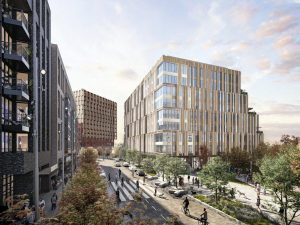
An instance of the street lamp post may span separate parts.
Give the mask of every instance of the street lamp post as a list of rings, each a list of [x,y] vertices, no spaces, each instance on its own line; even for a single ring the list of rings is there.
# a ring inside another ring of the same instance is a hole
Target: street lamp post
[[[34,144],[33,142],[34,148],[34,194],[35,210],[36,214],[35,216],[35,220],[38,221],[40,217],[39,208],[39,157],[38,148],[39,128],[39,124],[38,126],[39,120],[39,116],[38,118],[39,112],[38,103],[39,95],[38,91],[41,87],[38,81],[38,77],[36,76],[34,80],[34,95],[33,93],[34,101],[34,115],[33,130]],[[45,74],[46,76],[46,72],[43,68],[40,72],[40,75],[44,76]]]

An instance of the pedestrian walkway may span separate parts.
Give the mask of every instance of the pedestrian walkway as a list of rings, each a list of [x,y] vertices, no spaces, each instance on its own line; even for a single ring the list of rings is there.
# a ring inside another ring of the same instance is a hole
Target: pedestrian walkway
[[[119,190],[119,197],[122,202],[129,201],[133,201],[134,199],[133,197],[138,191],[137,187],[135,183],[131,181],[127,182],[128,181],[124,181],[124,185],[122,187],[122,183],[119,181],[113,182],[115,181],[110,181],[112,182],[109,182],[113,189],[115,191]],[[151,198],[146,194],[143,191],[142,193],[142,197],[146,199],[147,199]]]
[[[40,194],[40,199],[43,199],[45,202],[45,207],[44,211],[45,213],[45,217],[52,217],[56,215],[59,211],[59,204],[58,204],[57,205],[56,209],[52,211],[51,196],[52,198],[53,193],[57,192],[56,193],[58,197],[58,201],[56,202],[59,203],[60,202],[62,193],[62,185],[59,185],[57,189],[58,190],[52,190],[49,192]]]

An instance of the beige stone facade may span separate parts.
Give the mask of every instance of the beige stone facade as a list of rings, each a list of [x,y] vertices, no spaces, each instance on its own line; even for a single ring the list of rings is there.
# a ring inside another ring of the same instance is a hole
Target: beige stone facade
[[[165,153],[176,156],[193,156],[197,155],[202,144],[207,146],[213,156],[237,146],[248,151],[253,150],[263,138],[263,134],[259,129],[259,116],[248,107],[248,94],[241,89],[241,72],[226,68],[169,56],[162,56],[126,101],[124,107],[125,113],[124,117],[125,145],[129,148],[138,150],[144,153]]]
[[[83,89],[74,92],[75,99],[77,108],[77,113],[79,129],[79,136],[80,142],[82,147],[93,147],[97,148],[100,147],[111,150],[114,145],[114,141],[117,137],[117,103],[94,94]]]

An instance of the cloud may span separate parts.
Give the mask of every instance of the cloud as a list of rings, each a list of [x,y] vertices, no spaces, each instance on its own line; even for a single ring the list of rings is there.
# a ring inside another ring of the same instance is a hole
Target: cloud
[[[276,49],[280,49],[294,43],[293,37],[290,35],[286,35],[288,36],[285,36],[278,38],[276,42],[275,41],[274,46]]]
[[[294,48],[285,49],[281,51],[280,50],[279,58],[278,62],[275,65],[273,72],[281,75],[283,74],[287,75],[289,74],[295,69],[299,68],[300,66],[299,61],[300,63],[300,47],[295,46]]]
[[[283,134],[287,134],[297,136],[299,136],[300,132],[300,122],[290,123],[281,123],[277,122],[273,123],[266,123],[262,122],[261,125],[264,132],[265,137],[265,141],[270,142],[279,142],[280,138]]]
[[[286,32],[287,31],[297,26],[298,24],[298,19],[294,16],[290,14],[278,13],[277,12],[278,17],[273,16],[273,18],[262,23],[261,24],[259,28],[257,29],[256,34],[259,38],[263,38]]]
[[[243,2],[239,4],[238,4],[229,11],[229,13],[231,16],[233,23],[235,23],[239,25],[247,25],[253,18],[257,13],[258,9],[257,7],[249,2]]]
[[[293,115],[298,116],[300,115],[300,105],[289,104],[283,103],[274,103],[269,106],[269,109],[260,112],[261,115],[278,115],[289,116]]]
[[[263,59],[259,59],[256,63],[256,64],[259,69],[264,71],[270,69],[271,65],[271,61],[267,58],[261,58]]]
[[[113,6],[116,13],[118,15],[122,14],[123,10],[123,9],[122,5],[118,2],[115,2]]]
[[[130,80],[136,79],[138,76],[138,75],[133,69],[129,68],[121,70],[117,73],[117,75],[118,77],[123,79]]]

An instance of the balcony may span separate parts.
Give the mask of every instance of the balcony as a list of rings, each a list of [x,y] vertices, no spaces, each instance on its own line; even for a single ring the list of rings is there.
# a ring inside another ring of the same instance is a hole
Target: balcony
[[[32,11],[32,0],[7,0],[8,5],[14,7],[14,8],[18,8],[28,12],[31,11]]]
[[[11,174],[15,175],[20,174],[25,174],[33,170],[33,168],[34,164],[32,163],[34,160],[34,155],[32,152],[24,151],[13,152],[5,151],[6,150],[1,148],[2,152],[0,152],[0,171],[4,174]]]
[[[30,36],[28,28],[28,20],[25,14],[22,12],[16,9],[8,9],[10,10],[5,9],[3,15],[3,25],[5,29],[12,38],[18,40],[18,41],[29,42],[30,40]]]
[[[13,96],[17,98],[15,99],[20,102],[25,101],[29,101],[28,84],[24,81],[23,80],[9,77],[2,77],[3,96],[4,95],[9,96],[11,99]]]
[[[17,114],[15,120],[12,113],[3,113],[2,116],[2,130],[6,132],[17,133],[28,133],[29,131],[29,122],[27,117],[26,114],[15,113]]]
[[[16,71],[25,73],[30,71],[29,59],[30,53],[28,47],[23,43],[15,43],[1,42],[1,49],[3,56],[3,60],[12,68]]]

